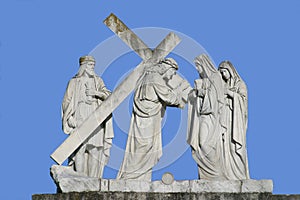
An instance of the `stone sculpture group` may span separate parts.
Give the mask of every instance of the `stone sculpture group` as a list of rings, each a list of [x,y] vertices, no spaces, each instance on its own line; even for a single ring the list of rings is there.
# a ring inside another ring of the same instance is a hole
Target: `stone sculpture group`
[[[250,179],[249,175],[246,144],[246,136],[248,116],[247,109],[247,89],[245,84],[230,61],[224,61],[216,68],[208,55],[202,54],[195,58],[195,66],[200,76],[194,83],[194,88],[190,87],[189,83],[176,73],[179,67],[176,61],[172,58],[165,58],[180,41],[174,33],[170,33],[154,50],[149,49],[128,27],[112,14],[103,22],[140,56],[143,60],[127,78],[111,93],[105,86],[104,81],[94,72],[95,60],[92,56],[82,56],[79,60],[79,72],[69,81],[62,104],[62,117],[63,131],[71,136],[50,156],[59,164],[68,158],[68,165],[76,172],[88,177],[102,178],[103,170],[109,159],[112,144],[114,135],[112,123],[112,111],[135,89],[131,121],[124,158],[116,179],[147,181],[151,181],[152,170],[162,155],[161,122],[167,106],[182,108],[188,104],[188,119],[187,142],[191,147],[192,155],[198,166],[199,179],[216,181],[225,180],[243,180]]]
[[[248,165],[246,147],[247,111],[247,87],[229,60],[222,62],[217,70],[207,55],[203,54],[195,58],[196,69],[199,73],[199,79],[195,80],[195,86],[190,91],[188,97],[188,126],[187,141],[192,150],[192,155],[198,166],[199,178],[209,180],[240,180],[249,179]],[[139,81],[134,95],[133,110],[124,159],[116,179],[126,179],[151,181],[152,169],[158,161],[162,154],[161,123],[167,105],[182,108],[186,105],[182,97],[183,91],[173,89],[167,84],[176,73],[178,66],[175,60],[171,58],[166,58],[147,66]],[[70,134],[79,125],[110,95],[110,91],[105,87],[103,80],[94,73],[95,59],[91,56],[82,56],[80,60],[80,67],[78,73],[69,81],[62,104],[62,113],[63,129],[66,134]],[[110,149],[114,135],[112,125],[112,115],[109,115],[105,121],[83,142],[69,158],[69,164],[76,171],[81,172],[90,177],[102,178],[104,165],[108,162]]]

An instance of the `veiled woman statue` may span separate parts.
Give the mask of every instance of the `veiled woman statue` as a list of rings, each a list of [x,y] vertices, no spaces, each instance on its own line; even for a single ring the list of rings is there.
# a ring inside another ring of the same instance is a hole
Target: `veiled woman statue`
[[[222,163],[222,144],[220,117],[220,112],[222,112],[222,107],[224,103],[224,97],[223,82],[219,72],[217,70],[207,55],[203,54],[195,58],[195,64],[200,76],[200,79],[195,80],[195,89],[190,93],[189,98],[188,130],[187,139],[188,144],[190,144],[192,151],[192,155],[198,166],[198,170],[199,178],[210,180],[220,180],[225,179],[224,175],[224,171]]]
[[[224,108],[222,111],[220,120],[222,125],[222,143],[223,159],[224,171],[226,179],[235,180],[250,179],[249,174],[247,154],[246,147],[246,134],[248,117],[247,100],[247,90],[246,86],[244,82],[239,75],[234,67],[231,62],[227,61],[223,61],[219,66],[219,70],[222,77],[224,86],[225,102]]]

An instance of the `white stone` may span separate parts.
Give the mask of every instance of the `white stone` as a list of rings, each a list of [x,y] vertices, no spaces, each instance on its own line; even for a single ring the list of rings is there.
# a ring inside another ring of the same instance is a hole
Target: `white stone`
[[[152,57],[152,50],[148,48],[146,44],[133,32],[116,16],[112,13],[102,22],[110,29],[121,38],[124,43],[125,43],[132,49],[144,60],[146,60]]]
[[[230,193],[239,193],[241,190],[241,181],[216,181],[198,180],[191,180],[190,182],[190,186],[191,192],[199,193],[204,192],[212,192],[216,193],[220,192],[221,193],[225,192]]]
[[[190,145],[192,149],[192,155],[198,166],[198,170],[200,179],[211,180],[239,180],[250,179],[248,165],[246,146],[246,134],[248,117],[247,100],[247,89],[245,84],[233,66],[229,61],[222,62],[217,70],[210,59],[205,53],[195,58],[195,64],[199,74],[200,79],[195,80],[195,87],[193,91],[189,96],[188,127],[187,141]]]
[[[109,191],[109,180],[107,179],[100,179],[100,191],[106,192]]]
[[[109,191],[115,191],[132,192],[147,192],[151,191],[151,182],[140,181],[130,180],[109,180]]]
[[[158,192],[162,193],[173,192],[190,192],[189,181],[185,180],[187,181],[175,181],[170,184],[167,185],[160,181],[155,181],[151,183],[151,191],[149,192]]]
[[[272,193],[273,189],[273,184],[272,180],[242,180],[228,181],[230,180],[222,181],[194,180],[189,180],[175,181],[171,184],[167,185],[160,181],[146,182],[148,181],[124,180],[102,179],[86,177],[84,174],[76,172],[70,167],[54,165],[51,168],[52,177],[57,185],[63,193],[72,192],[98,191],[103,192],[148,192],[171,193],[183,192],[186,193],[257,193]]]
[[[145,70],[145,74],[137,85],[133,100],[134,102],[131,121],[124,158],[118,174],[117,179],[123,179],[143,181],[151,181],[152,170],[159,160],[162,155],[162,130],[161,123],[167,106],[179,107],[182,108],[185,104],[182,99],[181,93],[173,89],[167,85],[167,80],[170,80],[178,68],[178,66],[175,60],[171,58],[166,58],[158,62],[151,65]]]
[[[162,178],[162,182],[167,185],[169,185],[173,183],[174,182],[174,178],[173,174],[169,173],[171,172],[167,172],[163,174]]]
[[[57,186],[61,191],[65,193],[70,192],[75,192],[94,191],[100,191],[100,182],[98,178],[93,178],[85,176],[83,173],[75,172],[71,167],[65,166],[53,165],[51,168],[51,173],[54,180]]]
[[[143,75],[144,68],[147,63],[143,62],[137,66],[131,73],[115,90],[85,121],[76,129],[74,129],[71,135],[51,154],[51,158],[57,162],[58,164],[62,164],[94,131],[116,108],[134,89],[139,78]],[[156,61],[161,59],[168,55],[177,45],[180,41],[179,37],[173,33],[169,33],[166,37],[157,47],[150,56],[152,60]],[[135,40],[138,42],[134,45],[141,45],[139,46],[134,46],[133,47],[133,43],[127,41],[126,39],[125,43],[132,45],[133,50],[141,49],[145,49],[145,44],[140,42],[142,40]],[[121,40],[127,37],[131,38],[132,37],[137,38],[137,36],[132,36],[132,32],[126,31],[122,34]],[[137,53],[148,59],[149,55],[152,51],[148,51],[145,53]],[[118,33],[119,29],[111,28]],[[118,25],[123,27],[123,22]],[[126,30],[126,27],[123,28],[122,30]],[[107,23],[108,27],[111,23]],[[113,23],[112,26],[116,26]],[[126,36],[123,34],[129,34]]]
[[[272,193],[273,187],[272,180],[231,180],[219,181],[197,180],[189,180],[175,181],[169,185],[164,184],[162,181],[157,181],[149,182],[145,181],[129,180],[108,180],[102,179],[101,184],[102,186],[102,181],[105,182],[105,187],[101,187],[100,191],[137,192],[148,192],[171,193],[181,192],[190,193]]]
[[[272,180],[256,180],[250,179],[248,180],[242,180],[242,187],[241,192],[243,193],[266,192],[272,193],[273,189],[273,184]]]
[[[172,77],[173,78],[169,80],[167,84],[172,88],[175,90],[176,90],[180,91],[182,100],[186,103],[188,102],[188,96],[190,92],[193,88],[190,85],[187,80],[186,80],[177,73],[177,74]]]
[[[66,134],[70,134],[84,122],[111,93],[106,87],[102,78],[98,76],[94,70],[95,64],[95,59],[91,56],[81,56],[79,60],[80,65],[77,73],[69,82],[66,89],[62,104],[62,126],[63,130]],[[99,123],[96,129],[90,137],[84,141],[80,147],[68,158],[68,165],[72,166],[76,171],[81,172],[90,177],[102,178],[103,170],[109,159],[110,155],[110,149],[112,145],[112,141],[114,134],[111,115],[103,123]]]

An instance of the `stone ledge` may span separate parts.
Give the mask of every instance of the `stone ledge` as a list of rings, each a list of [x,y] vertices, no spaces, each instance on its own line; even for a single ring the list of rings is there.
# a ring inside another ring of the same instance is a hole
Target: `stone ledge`
[[[273,189],[273,184],[272,180],[231,180],[219,181],[197,180],[191,180],[175,181],[168,185],[165,184],[161,181],[146,182],[142,181],[130,180],[101,179],[87,177],[83,174],[73,171],[72,168],[64,166],[57,166],[55,165],[51,167],[51,174],[58,188],[58,190],[64,193],[73,192],[85,192],[89,191],[112,192],[136,192],[159,193],[205,193],[203,192],[210,193],[272,193]]]
[[[270,193],[146,193],[124,192],[80,192],[82,193],[75,192],[70,193],[52,194],[37,194],[32,196],[32,200],[67,200],[65,199],[72,200],[93,200],[97,199],[102,200],[136,200],[151,200],[155,199],[174,200],[179,200],[183,199],[188,200],[234,200],[238,199],[249,200],[300,200],[300,195],[273,195]]]
[[[218,181],[197,180],[193,180],[175,181],[170,185],[166,185],[159,181],[148,182],[129,180],[111,180],[101,179],[101,184],[100,191],[123,192],[158,192],[163,193],[174,192],[178,193],[182,192],[195,193],[201,193],[205,192],[214,193],[272,193],[273,189],[273,184],[272,180],[252,180]],[[102,186],[105,185],[105,187]]]

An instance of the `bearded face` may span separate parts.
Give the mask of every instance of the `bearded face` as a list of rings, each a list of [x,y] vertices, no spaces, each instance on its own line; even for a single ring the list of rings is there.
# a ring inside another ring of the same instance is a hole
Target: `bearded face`
[[[94,76],[95,74],[94,70],[95,64],[95,63],[90,61],[86,63],[85,66],[85,72],[86,72],[88,76]]]
[[[79,70],[76,76],[79,77],[83,76],[87,76],[91,77],[96,75],[94,70],[95,64],[96,63],[92,61],[88,61],[86,62],[82,62],[80,66]]]

